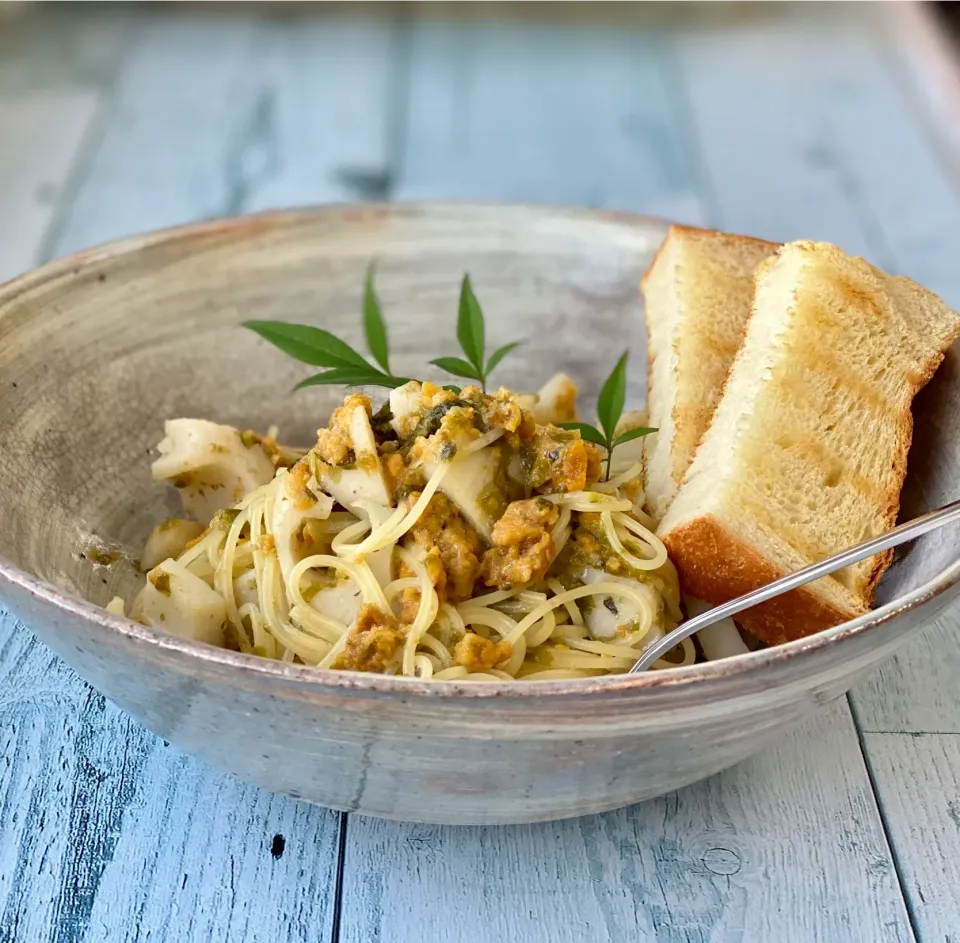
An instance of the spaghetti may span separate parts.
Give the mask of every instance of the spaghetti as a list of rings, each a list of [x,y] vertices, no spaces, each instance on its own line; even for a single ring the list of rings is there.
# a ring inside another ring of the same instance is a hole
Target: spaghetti
[[[648,646],[674,627],[680,617],[677,575],[642,509],[641,463],[632,461],[601,481],[601,452],[574,433],[537,421],[505,389],[491,396],[471,387],[458,394],[414,381],[391,395],[389,407],[375,415],[366,396],[348,395],[310,451],[273,448],[271,471],[236,501],[225,501],[202,534],[174,558],[155,566],[130,610],[138,621],[208,640],[220,631],[219,643],[253,655],[329,669],[375,671],[435,681],[575,678],[627,671]],[[161,442],[163,468],[209,468],[213,457],[171,453],[204,447],[204,435],[183,433],[188,420],[177,420],[179,434]],[[223,446],[226,427],[216,427],[217,481],[238,477]],[[200,472],[180,473],[171,483],[211,502]],[[697,654],[687,642],[654,667],[689,663]],[[232,430],[247,450],[260,445]],[[244,482],[259,464],[243,462]]]

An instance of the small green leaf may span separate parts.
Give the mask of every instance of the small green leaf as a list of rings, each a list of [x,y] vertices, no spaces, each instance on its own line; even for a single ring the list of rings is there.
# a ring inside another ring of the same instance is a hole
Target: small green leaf
[[[560,428],[571,430],[579,431],[582,438],[598,445],[604,448],[608,448],[608,442],[602,432],[589,424],[580,422],[569,422],[559,424]]]
[[[453,357],[441,357],[430,361],[430,363],[451,374],[465,378],[479,380],[480,378],[474,366],[461,358]]]
[[[603,386],[598,397],[597,406],[598,419],[601,427],[605,433],[608,441],[612,440],[615,428],[622,414],[625,403],[626,385],[626,365],[629,351],[625,351],[619,360]]]
[[[374,286],[374,265],[372,262],[367,270],[364,288],[363,313],[365,334],[368,347],[375,360],[383,369],[385,373],[390,374],[387,332]]]
[[[372,369],[363,357],[346,344],[328,332],[312,326],[292,324],[283,322],[247,321],[244,325],[289,355],[307,364],[334,368],[351,366],[368,370]]]
[[[477,380],[484,374],[483,368],[485,347],[485,332],[483,315],[468,275],[464,275],[461,288],[457,329],[457,338],[468,361],[473,365]]]
[[[449,384],[442,387],[446,391],[452,392],[457,395],[458,395],[462,392],[461,388],[453,384]]]
[[[637,439],[658,431],[656,428],[638,427],[626,431],[615,439],[612,444],[614,447],[632,440]]]
[[[364,370],[345,368],[335,368],[311,376],[299,382],[294,388],[295,390],[307,387],[321,385],[372,386],[395,388],[409,382],[408,378],[393,377],[370,369]]]
[[[507,354],[522,344],[520,341],[506,344],[493,352],[487,362],[484,374],[489,375],[495,369]]]

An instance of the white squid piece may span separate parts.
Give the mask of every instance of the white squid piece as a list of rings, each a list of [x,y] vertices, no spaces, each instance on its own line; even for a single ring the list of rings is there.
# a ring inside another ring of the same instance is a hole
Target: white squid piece
[[[619,628],[641,620],[642,614],[632,600],[622,597],[607,596],[602,598],[594,597],[593,603],[584,615],[584,621],[592,637],[598,640],[608,640],[616,638]],[[653,610],[657,611],[660,604],[660,596],[653,588],[642,582],[628,578],[616,576],[601,570],[589,568],[584,571],[583,578],[585,584],[610,581],[627,585],[648,596]]]
[[[743,640],[732,618],[726,618],[700,630],[696,634],[707,660],[714,661],[748,653],[750,649]],[[714,606],[704,601],[687,596],[684,597],[687,615],[691,618],[709,611]]]
[[[363,601],[361,590],[352,580],[348,579],[330,587],[319,590],[310,600],[310,606],[318,612],[343,624],[349,626],[355,622]]]
[[[572,378],[563,373],[557,373],[544,384],[536,395],[536,401],[532,411],[538,424],[557,424],[577,421],[576,402],[578,387]]]
[[[321,483],[324,490],[343,506],[358,514],[360,507],[359,502],[368,502],[385,507],[391,504],[390,496],[384,477],[375,439],[369,418],[363,406],[359,405],[352,410],[349,422],[349,431],[357,466],[349,469],[333,467],[324,472],[321,477]]]
[[[152,472],[155,480],[166,480],[178,488],[185,509],[206,526],[217,511],[232,507],[249,492],[271,481],[274,475],[274,466],[259,444],[245,445],[238,430],[232,427],[198,419],[179,418],[165,422],[165,436],[159,445],[160,457],[153,463]]]
[[[334,503],[333,498],[323,492],[312,477],[305,484],[306,495],[297,493],[296,483],[298,471],[286,474],[277,484],[281,490],[275,506],[272,528],[278,561],[285,583],[296,565],[303,557],[297,545],[297,535],[304,523],[309,520],[324,520],[329,518]]]
[[[149,572],[147,582],[134,601],[131,611],[131,618],[175,635],[222,647],[225,643],[222,626],[226,618],[225,604],[221,596],[202,580],[176,561],[167,559]]]
[[[392,417],[390,423],[393,428],[401,438],[405,438],[412,434],[420,418],[423,406],[422,396],[420,386],[416,381],[411,381],[403,386],[392,389],[389,395],[389,406]]]
[[[141,569],[147,572],[168,558],[177,559],[185,549],[188,543],[201,535],[204,531],[203,525],[197,522],[178,518],[171,518],[160,523],[153,529],[148,537],[141,556]]]
[[[489,509],[485,508],[482,499],[485,491],[494,485],[502,457],[500,450],[494,446],[489,446],[452,462],[438,487],[459,509],[465,518],[484,539],[489,542],[496,519]],[[428,477],[436,471],[437,465],[428,463],[425,467]]]

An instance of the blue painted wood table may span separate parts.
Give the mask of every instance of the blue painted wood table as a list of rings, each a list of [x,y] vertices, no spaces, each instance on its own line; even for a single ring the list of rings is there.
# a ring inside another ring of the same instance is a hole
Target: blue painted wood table
[[[919,6],[715,5],[505,8],[398,5],[385,7],[119,6],[39,4],[0,12],[0,276],[97,241],[166,224],[310,202],[443,196],[574,203],[645,212],[777,239],[821,237],[918,279],[960,305],[957,71],[946,41]],[[397,824],[338,814],[260,792],[199,764],[138,727],[70,672],[7,615],[0,615],[0,939],[5,943],[123,943],[127,941],[418,941],[960,941],[960,618],[955,611],[876,675],[770,751],[696,786],[608,815],[534,827],[462,830]]]

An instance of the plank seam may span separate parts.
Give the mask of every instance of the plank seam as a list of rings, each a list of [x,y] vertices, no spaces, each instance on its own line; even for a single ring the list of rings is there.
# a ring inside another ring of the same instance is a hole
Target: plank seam
[[[90,171],[114,114],[119,80],[128,62],[142,25],[139,18],[124,25],[120,42],[123,51],[118,54],[108,80],[100,90],[96,110],[83,134],[55,207],[35,257],[37,262],[44,263],[55,257],[69,214]]]
[[[331,928],[330,943],[339,943],[341,931],[341,921],[345,873],[345,866],[349,813],[340,811],[338,827],[337,865],[334,883],[334,899],[332,909]]]
[[[917,731],[897,730],[877,730],[865,729],[861,731],[866,735],[896,736],[917,738],[924,737],[960,737],[960,731],[948,731],[926,730]]]
[[[879,819],[885,842],[889,851],[895,874],[901,893],[909,925],[914,939],[918,941],[922,940],[919,930],[919,917],[916,912],[912,896],[907,890],[905,874],[893,838],[891,828],[885,808],[880,796],[875,772],[865,740],[866,734],[861,728],[854,700],[848,691],[846,696],[869,784],[873,793]]]
[[[406,151],[408,142],[411,94],[412,26],[406,19],[403,10],[398,9],[392,21],[390,83],[387,99],[386,185],[385,199],[391,201],[405,173],[406,167]]]

